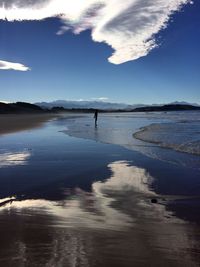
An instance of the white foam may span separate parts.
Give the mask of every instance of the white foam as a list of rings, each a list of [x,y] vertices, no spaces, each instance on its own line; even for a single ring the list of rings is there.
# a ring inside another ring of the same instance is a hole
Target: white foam
[[[182,152],[200,155],[200,121],[186,121],[184,122],[177,122],[169,123],[155,124],[145,127],[138,132],[134,134],[134,137],[144,141],[154,143],[166,148],[170,148]]]

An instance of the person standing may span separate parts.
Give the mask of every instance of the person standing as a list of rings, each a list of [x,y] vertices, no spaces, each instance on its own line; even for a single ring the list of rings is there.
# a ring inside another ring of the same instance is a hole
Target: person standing
[[[97,126],[98,114],[98,110],[95,110],[94,116],[95,122],[95,128]]]

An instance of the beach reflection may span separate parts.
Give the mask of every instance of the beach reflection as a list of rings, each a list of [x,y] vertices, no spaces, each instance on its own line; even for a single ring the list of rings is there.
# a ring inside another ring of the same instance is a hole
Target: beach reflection
[[[51,214],[59,218],[59,224],[69,227],[75,227],[79,226],[89,228],[98,228],[115,230],[121,228],[133,226],[134,218],[127,211],[129,206],[128,202],[125,210],[119,207],[126,198],[127,200],[134,199],[135,204],[139,205],[145,196],[146,201],[149,202],[151,197],[156,195],[150,188],[153,178],[143,169],[134,166],[130,166],[128,162],[124,161],[118,161],[108,165],[108,168],[112,171],[112,176],[104,182],[94,182],[92,185],[92,192],[87,192],[78,187],[73,189],[64,189],[65,199],[55,202],[42,199],[25,199],[25,200],[12,197],[9,203],[9,197],[2,208],[23,213],[25,210],[31,212],[46,212],[47,214]],[[117,208],[115,206],[117,202]]]
[[[93,183],[91,192],[87,192],[79,188],[63,189],[65,197],[62,201],[34,200],[25,199],[21,201],[16,197],[1,203],[6,203],[0,207],[1,222],[0,233],[1,244],[0,255],[0,266],[107,266],[146,266],[147,262],[153,266],[170,266],[179,266],[186,264],[185,266],[196,266],[193,257],[195,243],[192,237],[191,226],[189,231],[186,223],[173,217],[166,209],[161,196],[156,195],[151,188],[154,179],[143,169],[131,165],[125,161],[117,161],[107,165],[113,174],[106,181]],[[152,198],[158,199],[158,203],[151,203]]]
[[[31,155],[30,151],[22,151],[18,152],[7,152],[0,154],[0,168],[5,167],[7,167],[19,165],[26,165]]]

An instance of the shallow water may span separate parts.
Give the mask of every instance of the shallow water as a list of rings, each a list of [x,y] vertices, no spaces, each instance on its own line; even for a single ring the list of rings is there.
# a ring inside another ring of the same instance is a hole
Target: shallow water
[[[96,129],[94,126],[90,116],[80,119],[73,119],[69,121],[67,130],[63,131],[67,134],[76,137],[99,141],[105,143],[116,144],[122,146],[131,150],[138,151],[150,157],[164,161],[193,168],[200,168],[200,111],[192,112],[191,111],[185,112],[181,112],[162,112],[152,113],[130,113],[108,114],[102,114],[100,117],[98,126]],[[191,155],[180,153],[174,153],[173,149],[182,152],[186,152]],[[160,147],[165,148],[170,148],[168,149],[160,149]]]
[[[138,115],[126,114],[110,115],[100,115],[98,128],[94,128],[92,116],[87,115],[71,119],[63,118],[51,122],[38,129],[7,135],[0,137],[0,266],[131,266],[199,266],[200,260],[199,234],[200,226],[199,210],[200,204],[200,193],[199,170],[196,163],[191,166],[186,165],[189,155],[183,155],[184,160],[172,164],[173,159],[168,154],[169,160],[157,160],[163,157],[150,157],[149,145],[137,140],[133,139],[132,134],[140,128],[152,123],[164,121],[169,123],[170,117],[162,118],[154,114],[146,118],[144,114]],[[163,153],[163,149],[150,147],[158,152]],[[182,153],[172,151],[175,158]]]

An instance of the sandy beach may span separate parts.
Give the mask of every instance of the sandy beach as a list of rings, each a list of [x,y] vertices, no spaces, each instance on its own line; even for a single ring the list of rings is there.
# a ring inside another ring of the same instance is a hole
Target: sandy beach
[[[0,114],[0,135],[5,134],[21,131],[39,127],[45,122],[46,122],[58,116],[58,115],[49,113],[50,114],[4,114]]]

